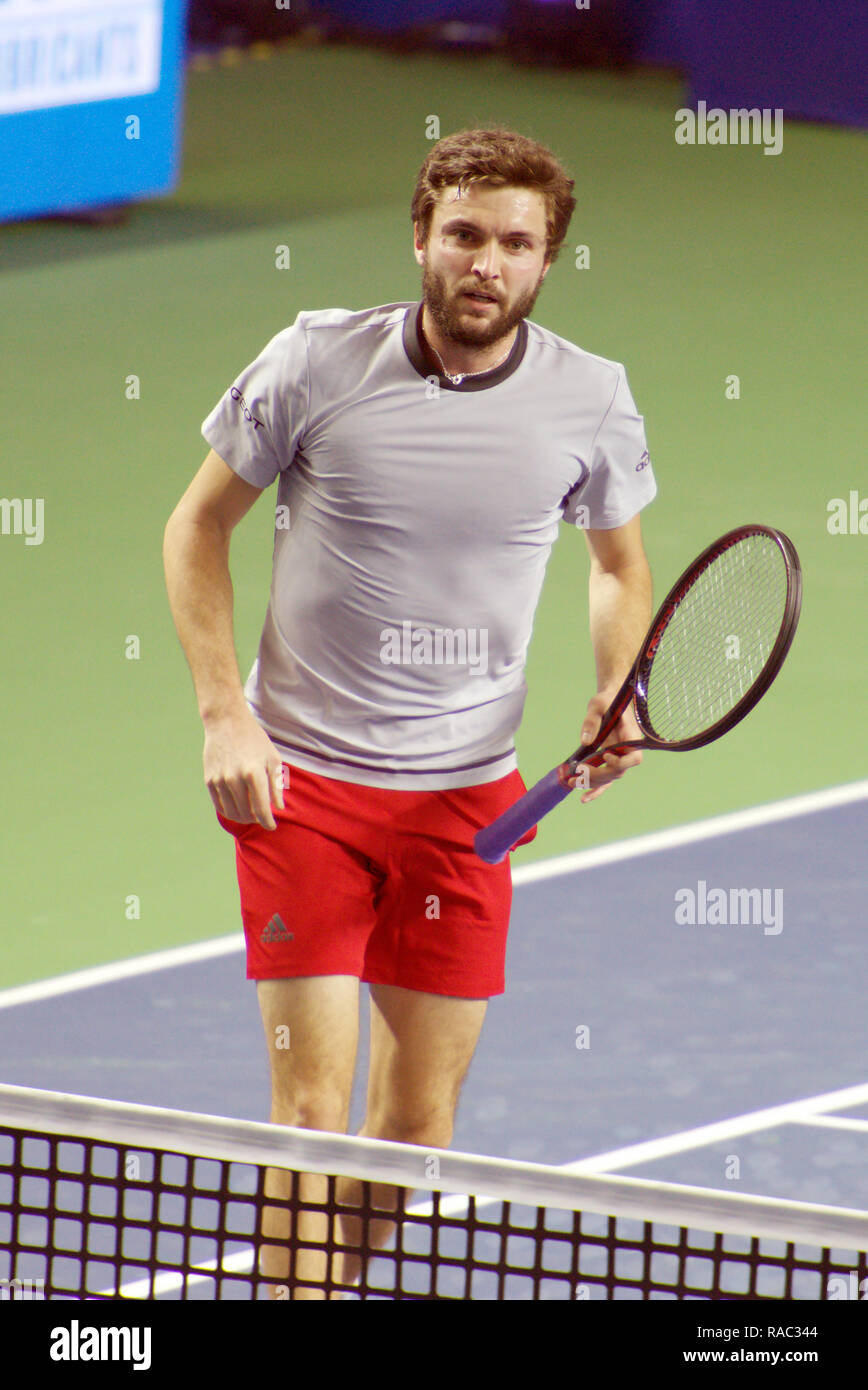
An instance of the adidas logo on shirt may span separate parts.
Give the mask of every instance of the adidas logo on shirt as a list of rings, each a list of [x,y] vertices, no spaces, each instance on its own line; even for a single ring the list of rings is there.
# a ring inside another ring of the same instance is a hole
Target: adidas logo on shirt
[[[275,914],[268,923],[261,934],[260,940],[264,944],[269,944],[274,942],[289,941],[294,939],[294,934],[289,931],[279,915]]]

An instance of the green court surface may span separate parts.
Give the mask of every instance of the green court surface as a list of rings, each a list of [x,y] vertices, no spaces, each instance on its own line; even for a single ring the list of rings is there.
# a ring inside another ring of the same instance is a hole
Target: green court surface
[[[827,505],[864,481],[862,404],[864,376],[864,135],[836,128],[787,123],[779,157],[756,146],[687,148],[674,143],[674,114],[684,97],[678,77],[652,72],[624,75],[518,69],[497,57],[392,56],[359,48],[287,46],[269,56],[189,72],[183,177],[176,195],[134,208],[127,224],[98,230],[43,222],[0,228],[3,335],[2,495],[45,499],[43,544],[2,535],[4,986],[239,930],[232,844],[217,824],[201,774],[202,737],[189,677],[166,602],[160,550],[165,520],[207,451],[199,424],[242,366],[302,308],[366,306],[417,298],[420,278],[411,253],[409,199],[434,115],[442,132],[499,121],[548,143],[576,176],[578,204],[569,239],[534,310],[534,319],[589,350],[623,362],[645,423],[660,493],[643,518],[657,599],[704,544],[740,521],[766,521],[789,532],[803,557],[805,597],[798,639],[771,696],[726,740],[686,758],[647,753],[643,766],[589,807],[572,798],[542,823],[536,842],[514,857],[521,864],[866,776],[864,612],[866,536],[829,534]],[[518,738],[521,768],[529,784],[573,748],[594,677],[587,627],[587,562],[582,534],[565,527],[552,557],[531,647],[527,712]],[[273,497],[269,493],[242,524],[233,541],[237,647],[244,676],[253,660],[269,587]],[[291,269],[275,269],[275,248],[290,246]],[[589,268],[576,268],[575,246],[589,247]],[[737,375],[741,398],[726,399],[726,381]],[[139,377],[140,399],[125,396],[129,376]]]

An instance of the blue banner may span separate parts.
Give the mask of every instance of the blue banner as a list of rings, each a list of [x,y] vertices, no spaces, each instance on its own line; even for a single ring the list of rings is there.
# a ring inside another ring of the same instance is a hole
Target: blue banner
[[[181,122],[185,0],[0,0],[0,219],[12,219],[136,200],[170,191],[177,181]]]

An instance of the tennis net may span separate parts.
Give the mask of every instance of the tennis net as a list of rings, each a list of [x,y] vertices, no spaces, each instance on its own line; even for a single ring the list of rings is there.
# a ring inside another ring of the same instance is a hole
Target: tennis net
[[[868,1212],[598,1174],[584,1175],[553,1167],[0,1085],[0,1288],[8,1295],[66,1299],[239,1299],[315,1297],[378,1299],[824,1299],[853,1296],[868,1274]],[[263,1252],[277,1248],[285,1267],[264,1273]],[[378,1248],[386,1211],[396,1230],[384,1249]],[[265,1169],[287,1173],[279,1196]]]

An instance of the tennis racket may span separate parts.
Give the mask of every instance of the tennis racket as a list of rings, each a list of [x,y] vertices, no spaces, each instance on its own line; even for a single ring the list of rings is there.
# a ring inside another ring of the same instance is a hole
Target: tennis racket
[[[616,749],[643,748],[685,751],[702,747],[728,732],[755,706],[777,676],[794,637],[801,608],[801,567],[794,545],[783,533],[763,525],[743,525],[716,540],[688,568],[668,594],[654,618],[632,668],[602,720],[597,737],[543,777],[511,807],[475,836],[475,851],[485,862],[496,863],[541,819],[572,791],[579,766],[590,761],[600,750],[632,700],[642,738],[618,744]]]

